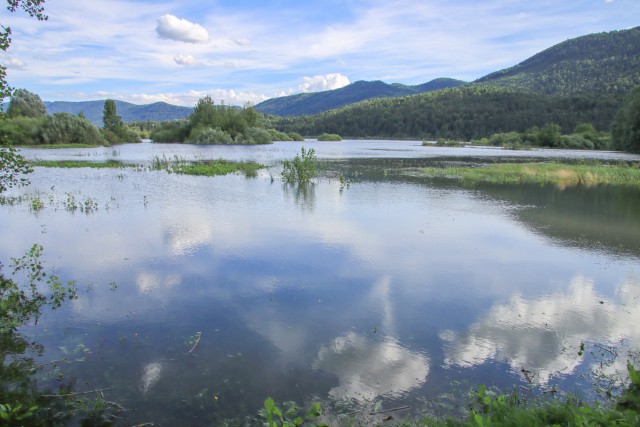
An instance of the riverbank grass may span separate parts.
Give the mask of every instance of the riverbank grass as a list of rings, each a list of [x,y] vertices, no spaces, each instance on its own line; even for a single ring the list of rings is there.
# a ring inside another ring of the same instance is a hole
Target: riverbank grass
[[[421,174],[428,177],[454,179],[462,181],[466,185],[475,185],[483,183],[494,184],[551,184],[562,188],[574,186],[593,186],[602,185],[623,186],[640,188],[640,165],[623,163],[617,164],[593,163],[585,164],[571,164],[551,162],[549,163],[507,163],[488,165],[477,167],[472,166],[464,167],[448,167],[444,168],[430,167],[421,169]]]

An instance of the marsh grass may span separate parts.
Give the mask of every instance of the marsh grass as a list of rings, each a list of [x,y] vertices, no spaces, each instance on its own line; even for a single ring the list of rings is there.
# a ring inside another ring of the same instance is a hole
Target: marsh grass
[[[251,162],[233,162],[220,159],[218,160],[213,160],[188,164],[184,164],[178,165],[173,168],[174,173],[199,176],[212,176],[225,175],[235,173],[242,173],[248,177],[254,177],[259,169],[265,168],[265,166],[263,165]]]
[[[94,144],[78,144],[71,143],[67,144],[44,144],[22,145],[15,145],[19,148],[40,149],[53,149],[76,148],[94,148],[101,147],[104,145]]]
[[[117,160],[108,160],[104,162],[81,161],[75,160],[58,160],[56,161],[37,161],[31,162],[32,166],[40,167],[59,168],[117,168],[132,167],[135,165],[127,165]]]
[[[453,167],[439,168],[431,167],[421,169],[422,174],[429,177],[447,178],[460,180],[466,185],[475,185],[483,183],[494,184],[551,184],[561,188],[576,186],[583,186],[588,187],[602,185],[623,186],[640,188],[640,167],[636,164],[608,164],[600,163],[578,164],[553,163],[508,163],[489,165],[478,167]]]

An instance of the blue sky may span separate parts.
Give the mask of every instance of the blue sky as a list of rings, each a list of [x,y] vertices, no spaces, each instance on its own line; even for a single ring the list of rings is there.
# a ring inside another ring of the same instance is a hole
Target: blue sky
[[[359,80],[380,80],[390,83],[420,84],[438,77],[450,77],[471,81],[491,72],[517,64],[534,54],[564,40],[590,33],[625,29],[640,25],[640,0],[346,0],[342,1],[242,0],[47,0],[45,8],[50,20],[39,22],[23,13],[0,12],[0,23],[13,29],[13,44],[0,60],[7,67],[10,85],[37,93],[45,100],[79,101],[111,98],[142,104],[159,101],[191,106],[207,94],[231,104],[258,103],[268,98],[307,91],[334,89]]]

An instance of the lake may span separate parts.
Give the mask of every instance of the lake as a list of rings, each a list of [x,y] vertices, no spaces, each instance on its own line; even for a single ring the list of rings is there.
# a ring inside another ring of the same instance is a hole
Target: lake
[[[399,418],[426,412],[439,414],[464,412],[467,390],[482,384],[502,389],[525,388],[538,395],[550,390],[577,392],[587,399],[595,398],[592,371],[625,372],[628,351],[640,348],[640,198],[637,191],[600,187],[559,189],[547,186],[487,186],[464,188],[454,182],[435,182],[399,169],[445,163],[490,162],[497,158],[640,161],[640,156],[609,152],[557,150],[510,151],[484,147],[452,148],[424,147],[416,141],[278,142],[267,146],[198,146],[144,143],[102,148],[45,150],[22,149],[25,158],[43,160],[111,160],[148,166],[153,156],[254,161],[270,166],[254,176],[191,177],[143,168],[95,169],[36,168],[29,186],[7,192],[15,201],[0,206],[1,260],[8,275],[11,258],[23,255],[35,243],[43,244],[47,267],[64,280],[77,280],[80,298],[41,318],[37,325],[24,330],[46,349],[39,363],[63,359],[74,362],[46,367],[39,380],[42,386],[72,385],[75,392],[105,388],[104,397],[129,409],[118,422],[124,425],[152,422],[156,425],[219,425],[228,419],[252,421],[267,396],[279,403],[292,400],[305,407],[316,401],[332,414],[410,407],[396,413]],[[285,185],[279,178],[282,160],[292,158],[303,147],[315,149],[323,167],[320,177],[307,187]],[[36,197],[44,202],[44,208],[34,212],[29,201]],[[340,174],[350,181],[346,187],[337,179]]]

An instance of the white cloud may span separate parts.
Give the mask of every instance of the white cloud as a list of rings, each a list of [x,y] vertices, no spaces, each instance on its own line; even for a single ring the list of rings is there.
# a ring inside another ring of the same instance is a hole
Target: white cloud
[[[26,69],[26,65],[24,62],[17,58],[13,56],[9,55],[2,55],[4,56],[0,59],[0,63],[4,66],[9,69],[20,70],[24,70]]]
[[[234,38],[232,41],[236,44],[240,46],[243,46],[250,45],[252,41],[246,38]]]
[[[170,14],[165,14],[157,20],[157,26],[156,31],[161,38],[191,43],[206,43],[209,39],[209,35],[206,29],[199,25],[191,22],[184,19],[180,19]]]
[[[226,104],[242,106],[248,103],[255,105],[270,98],[266,95],[248,91],[228,89],[212,89],[208,90],[192,90],[184,92],[150,93],[138,93],[136,94],[117,92],[102,91],[90,93],[77,93],[65,96],[65,98],[70,98],[77,101],[84,100],[106,99],[107,98],[120,100],[141,105],[159,102],[164,102],[175,105],[192,107],[197,103],[200,98],[209,95],[217,102],[224,101]]]
[[[174,56],[174,60],[178,65],[189,66],[202,66],[206,65],[205,62],[195,59],[192,55],[188,54],[186,55],[180,54]]]
[[[338,73],[332,73],[324,75],[319,75],[311,77],[303,77],[303,82],[299,85],[298,89],[303,92],[312,92],[323,91],[341,88],[350,84],[348,77]]]

